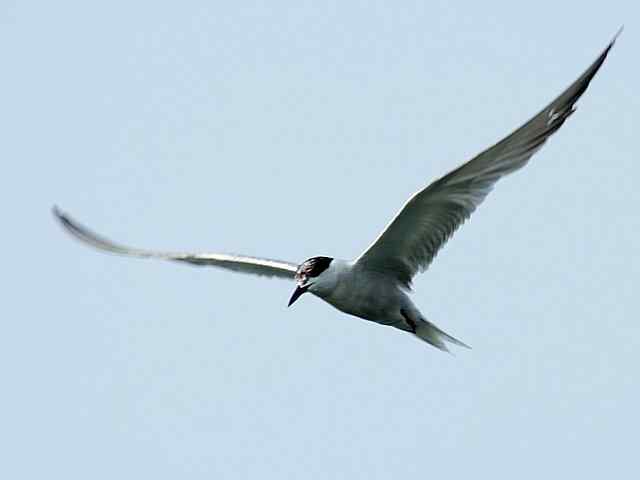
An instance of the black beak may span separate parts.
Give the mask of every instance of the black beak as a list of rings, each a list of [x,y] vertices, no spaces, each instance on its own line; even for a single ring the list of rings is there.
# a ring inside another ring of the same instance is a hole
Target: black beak
[[[308,285],[306,286],[297,286],[290,299],[288,303],[288,307],[290,307],[300,296],[306,292],[309,287]]]

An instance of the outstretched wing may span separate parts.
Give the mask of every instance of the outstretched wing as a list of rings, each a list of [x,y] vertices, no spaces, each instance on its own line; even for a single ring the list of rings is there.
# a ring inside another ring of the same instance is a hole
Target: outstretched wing
[[[144,258],[154,258],[198,265],[205,265],[219,267],[238,272],[271,277],[293,279],[298,265],[284,261],[231,254],[207,253],[177,253],[161,252],[132,248],[118,244],[96,234],[80,224],[54,206],[53,213],[65,230],[78,239],[100,250],[122,255]]]
[[[590,82],[601,66],[620,32],[614,38],[602,53],[582,75],[551,103],[526,123],[501,141],[481,153],[474,158],[415,194],[368,249],[357,259],[357,263],[365,268],[388,273],[409,288],[413,275],[428,268],[437,253],[455,231],[473,212],[489,193],[500,178],[523,167],[575,110],[574,105],[587,88]]]

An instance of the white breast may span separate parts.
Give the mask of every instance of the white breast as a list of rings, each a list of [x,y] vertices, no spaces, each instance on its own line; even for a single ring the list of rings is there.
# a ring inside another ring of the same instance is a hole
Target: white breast
[[[366,319],[386,324],[395,322],[402,319],[400,311],[410,301],[401,286],[387,276],[376,272],[364,270],[356,267],[350,262],[334,260],[329,269],[320,276],[310,291],[341,311]]]

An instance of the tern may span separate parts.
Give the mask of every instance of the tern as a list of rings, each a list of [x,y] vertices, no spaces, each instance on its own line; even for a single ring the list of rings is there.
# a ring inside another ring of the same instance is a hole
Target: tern
[[[219,267],[238,272],[277,278],[296,280],[296,287],[288,303],[288,307],[308,291],[344,313],[408,332],[442,350],[448,351],[447,343],[469,348],[466,344],[443,331],[427,319],[410,299],[412,278],[419,272],[426,270],[445,243],[482,202],[500,178],[523,167],[529,160],[563,124],[575,110],[575,104],[600,68],[619,35],[619,31],[600,55],[577,80],[541,111],[508,136],[412,196],[373,243],[355,260],[343,260],[326,256],[312,257],[299,264],[278,260],[231,254],[209,253],[170,253],[132,248],[116,243],[94,233],[54,206],[53,213],[65,229],[78,239],[107,252],[135,257],[152,258]]]

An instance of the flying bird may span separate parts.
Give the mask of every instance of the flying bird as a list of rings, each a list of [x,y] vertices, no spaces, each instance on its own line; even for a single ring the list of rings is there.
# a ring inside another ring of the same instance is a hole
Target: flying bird
[[[238,272],[294,280],[296,287],[289,301],[289,307],[305,293],[312,293],[344,313],[409,332],[439,349],[447,351],[447,343],[469,348],[466,344],[440,329],[423,315],[410,298],[412,277],[427,269],[440,249],[457,229],[482,202],[500,178],[523,167],[575,110],[575,104],[600,68],[617,38],[619,31],[601,54],[577,80],[541,111],[522,126],[494,145],[413,195],[373,243],[356,260],[345,260],[324,256],[311,257],[298,265],[292,262],[232,254],[210,253],[170,253],[132,248],[116,243],[94,233],[54,206],[53,213],[65,229],[78,239],[104,251],[135,257],[152,258],[219,267]]]

